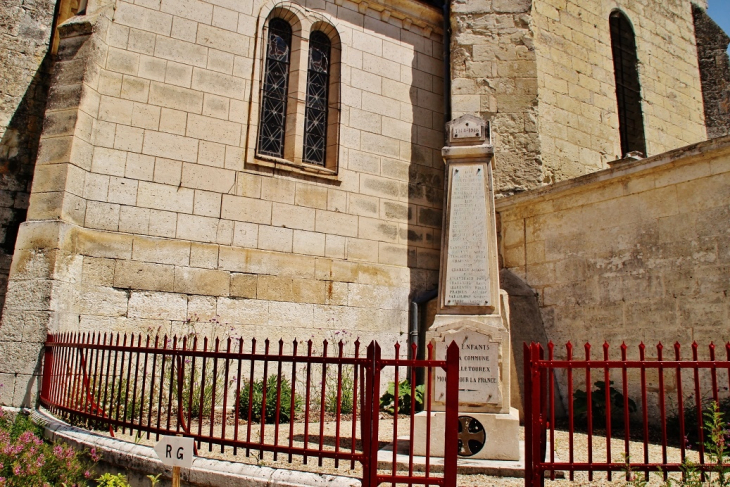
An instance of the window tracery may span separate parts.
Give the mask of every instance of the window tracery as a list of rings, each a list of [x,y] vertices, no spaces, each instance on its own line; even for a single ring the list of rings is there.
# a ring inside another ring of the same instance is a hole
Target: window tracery
[[[284,20],[277,18],[272,18],[269,23],[268,35],[266,51],[266,60],[261,101],[261,113],[258,146],[259,153],[277,157],[283,157],[286,124],[288,89],[292,31],[291,26]]]
[[[308,70],[306,96],[306,106],[304,128],[304,140],[303,161],[324,166],[326,160],[329,77],[331,42],[325,34],[319,31],[314,31],[311,36],[309,42]]]

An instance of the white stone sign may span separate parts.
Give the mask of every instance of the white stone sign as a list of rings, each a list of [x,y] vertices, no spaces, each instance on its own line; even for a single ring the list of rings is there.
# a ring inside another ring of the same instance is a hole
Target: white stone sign
[[[190,468],[192,465],[194,454],[194,442],[193,438],[172,436],[162,436],[159,442],[155,445],[154,449],[163,464],[168,466]]]
[[[494,341],[488,336],[470,329],[466,329],[444,335],[444,341],[436,342],[436,360],[445,360],[447,347],[452,341],[456,342],[460,349],[459,386],[459,404],[473,406],[501,404],[502,400],[499,365],[500,342]],[[438,367],[435,371],[435,397],[437,402],[444,402],[446,390],[446,373]]]
[[[453,164],[451,168],[451,196],[449,213],[447,262],[446,269],[444,306],[491,306],[490,287],[489,258],[486,227],[487,217],[486,184],[486,169],[484,165]]]
[[[450,145],[482,144],[486,142],[489,134],[489,125],[482,119],[472,115],[465,115],[447,124],[447,132],[449,144]]]

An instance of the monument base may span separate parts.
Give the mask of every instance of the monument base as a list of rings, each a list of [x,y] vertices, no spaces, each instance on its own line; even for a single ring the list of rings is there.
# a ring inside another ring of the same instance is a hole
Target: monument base
[[[470,417],[481,423],[484,433],[484,440],[483,445],[479,451],[469,456],[459,455],[463,458],[493,460],[520,460],[519,425],[519,414],[517,409],[511,407],[508,414],[468,412],[459,418]],[[431,422],[430,455],[434,457],[444,457],[445,422],[446,412],[431,412]],[[426,455],[426,437],[428,413],[422,412],[415,415],[414,420],[414,455],[421,456]],[[467,436],[478,441],[481,433],[471,433]],[[465,421],[460,421],[463,429]],[[452,447],[457,448],[457,444]]]

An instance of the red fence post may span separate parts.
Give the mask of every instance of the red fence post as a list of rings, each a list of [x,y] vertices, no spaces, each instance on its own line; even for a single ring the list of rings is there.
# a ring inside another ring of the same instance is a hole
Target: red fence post
[[[523,343],[524,373],[524,396],[523,401],[525,437],[525,487],[531,487],[533,484],[533,460],[532,456],[533,450],[532,445],[533,441],[533,416],[531,395],[532,391],[532,377],[531,362],[532,344]]]
[[[544,396],[546,391],[546,376],[535,363],[543,358],[543,350],[540,344],[533,343],[529,345],[525,344],[524,352],[525,368],[525,455],[525,487],[540,487],[544,485],[544,472],[539,466],[545,454],[546,431],[545,427],[546,409],[546,400]]]
[[[539,428],[535,433],[533,447],[534,449],[533,458],[538,465],[542,464],[545,458],[546,450],[546,437],[547,399],[546,395],[547,389],[547,377],[546,370],[538,367],[534,367],[532,384],[533,388],[532,394],[533,408],[533,413],[537,411],[535,426]],[[533,470],[535,486],[540,487],[544,486],[544,471],[543,467],[539,467]],[[533,362],[540,362],[544,361],[544,349],[540,343],[536,343],[534,346]]]
[[[446,360],[446,406],[445,429],[444,468],[444,487],[455,487],[457,478],[458,430],[458,418],[459,372],[459,347],[453,340],[447,349]]]
[[[48,333],[44,353],[43,374],[40,397],[42,402],[50,399],[49,393],[52,381],[53,365],[53,349],[50,345],[54,339],[53,335],[49,334]]]
[[[361,432],[363,448],[363,474],[362,487],[369,487],[377,485],[377,447],[378,443],[377,432],[373,433],[373,424],[378,416],[378,410],[379,400],[375,397],[376,385],[376,376],[379,383],[379,374],[375,374],[376,368],[376,360],[380,358],[380,348],[376,342],[372,341],[368,346],[366,352],[366,357],[367,361],[363,371],[363,379],[365,386],[364,402],[361,414]],[[374,449],[376,455],[372,455]]]
[[[380,361],[381,359],[381,348],[377,342],[373,342],[373,355],[371,376],[372,394],[369,399],[371,402],[371,426],[370,435],[371,439],[370,446],[370,450],[363,453],[370,456],[370,461],[369,465],[370,471],[370,477],[373,487],[379,484],[377,476],[378,462],[379,416],[379,408],[381,369]]]

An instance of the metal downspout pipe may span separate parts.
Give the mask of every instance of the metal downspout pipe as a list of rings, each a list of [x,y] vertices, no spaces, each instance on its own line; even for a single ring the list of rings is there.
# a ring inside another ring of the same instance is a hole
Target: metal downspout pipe
[[[410,308],[410,316],[408,336],[409,356],[410,356],[412,344],[416,344],[418,348],[418,356],[423,358],[423,348],[420,343],[420,308],[422,304],[424,304],[438,296],[438,289],[434,289],[432,290],[426,291],[418,295],[411,301]]]

